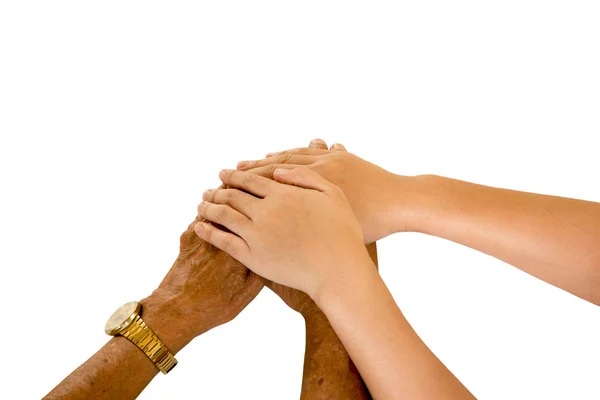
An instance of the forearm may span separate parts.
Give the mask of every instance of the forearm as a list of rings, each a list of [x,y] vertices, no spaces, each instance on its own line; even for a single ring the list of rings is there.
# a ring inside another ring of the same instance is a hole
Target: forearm
[[[420,339],[401,313],[379,275],[366,264],[370,261],[364,259],[357,273],[344,277],[322,289],[315,299],[328,318],[332,326],[354,362],[374,398],[383,399],[409,398],[414,399],[474,399],[468,391],[437,358]]]
[[[123,337],[116,337],[111,340],[95,354],[66,378],[43,399],[70,399],[68,400],[95,398],[102,399],[113,399],[117,398],[130,399],[135,399],[159,371],[137,347]]]
[[[350,357],[325,316],[320,311],[318,315],[306,316],[306,346],[301,399],[311,400],[346,399],[371,399],[368,390]]]
[[[306,322],[306,345],[301,399],[311,400],[328,399],[372,399],[363,380],[343,345],[324,314],[310,298],[311,307],[301,307],[301,312]],[[372,243],[365,246],[373,263],[378,267],[377,243]]]
[[[494,188],[436,176],[415,177],[419,181],[420,195],[420,209],[410,226],[412,230],[447,239],[483,252],[508,263],[528,273],[596,304],[600,304],[600,219],[600,203]]]
[[[147,356],[129,340],[121,336],[113,338],[95,354],[66,378],[43,399],[65,399],[69,400],[94,398],[95,399],[135,399],[157,374],[159,370]],[[170,321],[170,317],[165,315],[165,310],[149,299],[142,301],[142,317],[174,355],[186,344],[187,340],[179,336],[175,331],[171,332],[166,326]]]

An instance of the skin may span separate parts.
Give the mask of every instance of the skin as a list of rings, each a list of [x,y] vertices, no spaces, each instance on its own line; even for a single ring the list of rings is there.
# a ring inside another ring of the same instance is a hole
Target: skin
[[[363,246],[364,239],[361,227],[341,189],[307,168],[301,167],[290,170],[279,169],[274,172],[276,182],[248,172],[229,170],[222,170],[219,177],[228,188],[215,191],[211,202],[202,202],[198,208],[199,215],[217,225],[200,222],[195,226],[196,233],[203,239],[224,250],[256,273],[271,281],[306,292],[323,312],[352,359],[374,398],[381,399],[474,399],[469,392],[435,356],[419,338],[399,310]]]
[[[142,318],[174,355],[196,337],[215,327],[231,320],[245,308],[264,286],[265,281],[223,252],[198,238],[193,229],[198,219],[181,235],[179,256],[159,287],[149,296],[142,301]],[[135,399],[160,370],[128,339],[118,336],[113,338],[95,354],[60,383],[43,399]]]
[[[197,218],[181,236],[179,256],[159,287],[148,297],[142,301],[142,317],[174,355],[194,338],[215,327],[231,320],[259,293],[265,283],[292,308],[302,314],[306,322],[306,346],[304,376],[301,399],[370,399],[370,395],[356,368],[325,316],[310,298],[300,291],[266,281],[253,273],[225,253],[197,237],[192,228],[201,219]],[[156,375],[159,371],[140,350],[127,339],[118,336],[113,338],[95,354],[66,378],[44,398],[49,399],[135,399]],[[372,244],[366,247],[375,264],[377,260],[376,245]],[[272,169],[264,168],[256,172],[272,178]]]
[[[288,306],[302,315],[305,320],[306,332],[306,343],[303,378],[301,393],[301,400],[354,399],[352,400],[372,399],[363,380],[343,345],[324,314],[306,293],[269,281],[266,285],[285,302]],[[374,264],[378,265],[376,243],[370,243],[366,248]],[[308,146],[314,148],[328,148],[324,142],[313,141]],[[212,192],[208,192],[203,196],[203,200],[210,201]],[[265,171],[267,177],[272,178],[272,171]]]
[[[266,159],[255,161],[243,161],[238,164],[238,170],[246,171],[252,169],[260,174],[263,167],[272,171],[276,168],[285,169],[293,169],[301,166],[305,166],[315,171],[343,190],[362,227],[365,243],[370,243],[394,233],[392,228],[405,219],[406,210],[393,206],[397,204],[411,204],[414,191],[400,192],[394,188],[401,186],[410,186],[412,181],[409,177],[397,176],[346,151],[342,144],[334,144],[330,150],[312,147],[296,149],[283,153],[274,153]],[[319,139],[315,139],[316,143],[324,143]],[[388,223],[392,219],[397,222],[393,224]]]
[[[371,399],[369,392],[360,374],[337,335],[331,326],[325,315],[306,293],[268,281],[267,286],[282,299],[285,303],[304,317],[306,328],[306,343],[304,367],[301,395],[301,400],[359,399]],[[377,266],[377,254],[376,243],[367,245],[367,250],[373,262]]]
[[[344,151],[313,149],[308,148],[270,154],[263,160],[239,162],[238,169],[284,168],[293,169],[301,165],[319,174],[343,190],[360,222],[366,242],[377,240],[391,233],[407,231],[420,232],[449,240],[470,247],[499,259],[521,270],[590,302],[600,306],[600,203],[490,187],[433,175],[426,175],[411,177],[393,174]],[[371,190],[378,185],[387,185],[384,191]]]

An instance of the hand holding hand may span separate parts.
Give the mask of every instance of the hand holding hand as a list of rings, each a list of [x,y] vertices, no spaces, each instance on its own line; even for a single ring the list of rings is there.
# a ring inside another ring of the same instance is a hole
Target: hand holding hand
[[[198,208],[199,216],[227,228],[231,233],[202,222],[196,223],[195,232],[203,239],[228,253],[258,274],[270,280],[305,292],[313,298],[324,283],[341,273],[350,266],[357,265],[356,259],[364,260],[367,255],[364,247],[361,229],[342,191],[337,187],[307,168],[297,168],[293,170],[278,170],[273,174],[275,181],[251,173],[225,169],[220,175],[221,181],[230,188],[210,191],[205,194],[205,201]]]
[[[316,304],[306,293],[274,282],[268,281],[265,285],[281,298],[289,307],[298,312],[308,321],[309,318],[311,321],[320,320],[324,320],[329,327],[326,316],[325,316]],[[377,253],[377,248],[376,243],[371,243],[365,246],[368,253],[376,268],[378,266]]]
[[[144,319],[159,335],[172,351],[176,352],[195,337],[234,318],[252,301],[264,286],[265,281],[225,253],[200,239],[194,232],[193,228],[200,220],[199,216],[180,237],[180,254],[160,285],[150,296],[142,301]]]
[[[321,139],[314,139],[309,148],[301,148],[270,154],[266,159],[255,161],[243,161],[238,164],[238,169],[244,171],[255,168],[256,173],[264,175],[260,168],[271,170],[275,168],[286,169],[293,169],[299,166],[306,166],[342,189],[362,227],[365,243],[373,242],[395,232],[409,230],[409,223],[414,212],[413,208],[415,203],[414,198],[417,191],[414,177],[395,175],[346,151],[345,147],[339,144],[332,145],[331,150],[327,150],[327,145]]]

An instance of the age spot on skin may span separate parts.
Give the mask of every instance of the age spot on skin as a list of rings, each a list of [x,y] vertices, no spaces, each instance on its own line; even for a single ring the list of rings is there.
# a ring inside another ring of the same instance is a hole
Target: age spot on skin
[[[324,380],[324,379],[322,376],[318,381],[318,385],[321,386],[323,384]]]

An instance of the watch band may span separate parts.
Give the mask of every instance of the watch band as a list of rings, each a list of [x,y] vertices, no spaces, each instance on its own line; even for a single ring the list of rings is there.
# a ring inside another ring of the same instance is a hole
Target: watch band
[[[119,333],[121,335],[125,337],[135,344],[139,348],[149,357],[163,374],[166,374],[177,365],[177,361],[173,355],[164,344],[144,322],[138,314],[129,326]]]

